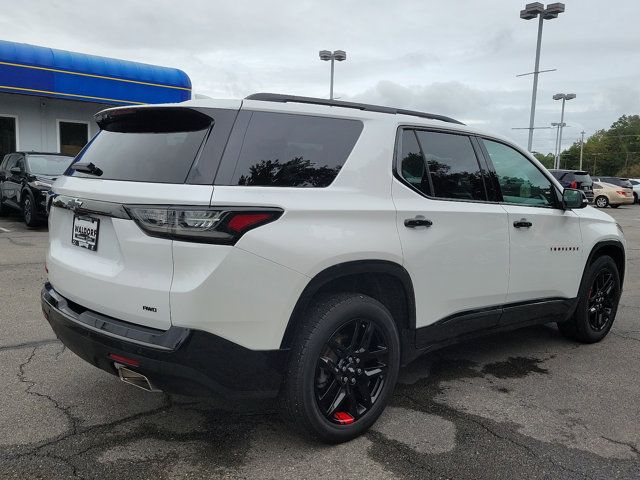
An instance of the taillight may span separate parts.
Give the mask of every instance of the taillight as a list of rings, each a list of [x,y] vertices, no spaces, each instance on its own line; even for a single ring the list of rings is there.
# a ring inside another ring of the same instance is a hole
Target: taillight
[[[624,191],[616,191],[617,194],[621,196],[626,196],[626,192]]]
[[[575,180],[570,183],[570,188],[575,189],[577,188],[577,182]]]
[[[139,227],[149,235],[159,237],[186,241],[232,245],[247,231],[274,221],[282,215],[283,210],[272,208],[214,208],[142,206],[126,206],[126,210]]]

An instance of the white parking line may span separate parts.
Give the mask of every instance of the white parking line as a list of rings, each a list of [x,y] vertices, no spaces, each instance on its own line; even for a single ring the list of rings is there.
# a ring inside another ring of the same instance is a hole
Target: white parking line
[[[7,229],[2,227],[0,227],[0,230],[4,232],[7,232],[8,233],[12,231],[12,230]]]

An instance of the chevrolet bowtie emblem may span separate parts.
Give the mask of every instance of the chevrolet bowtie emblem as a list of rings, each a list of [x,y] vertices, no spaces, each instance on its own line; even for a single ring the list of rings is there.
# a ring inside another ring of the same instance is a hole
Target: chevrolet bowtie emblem
[[[74,211],[80,207],[80,206],[84,203],[76,198],[73,198],[68,201],[66,205],[68,209]]]

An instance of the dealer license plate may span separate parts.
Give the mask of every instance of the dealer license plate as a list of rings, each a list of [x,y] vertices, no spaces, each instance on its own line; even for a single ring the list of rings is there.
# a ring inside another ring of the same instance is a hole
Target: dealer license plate
[[[73,220],[72,243],[73,245],[93,251],[97,251],[97,247],[99,234],[99,226],[100,220],[89,216],[82,216],[76,215]]]

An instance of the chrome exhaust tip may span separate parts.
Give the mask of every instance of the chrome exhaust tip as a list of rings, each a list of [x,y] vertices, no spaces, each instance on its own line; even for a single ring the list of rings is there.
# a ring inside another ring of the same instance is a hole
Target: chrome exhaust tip
[[[161,392],[161,390],[154,387],[151,383],[147,377],[126,367],[123,365],[117,363],[113,363],[118,372],[119,377],[123,382],[144,390],[150,392]]]

